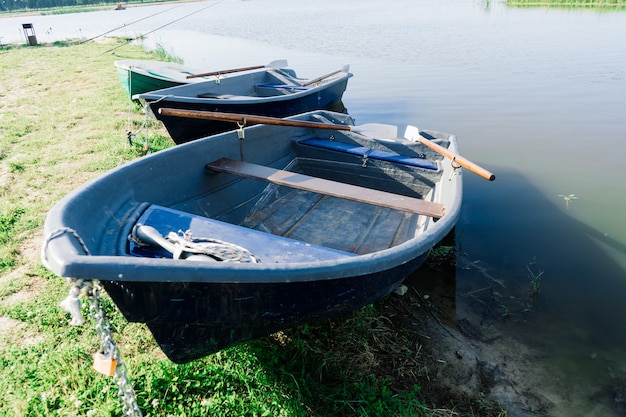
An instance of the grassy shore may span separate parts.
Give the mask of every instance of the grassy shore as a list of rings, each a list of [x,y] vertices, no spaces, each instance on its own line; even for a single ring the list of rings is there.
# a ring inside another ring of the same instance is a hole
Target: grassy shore
[[[65,14],[91,12],[102,10],[110,10],[116,7],[118,3],[124,3],[124,8],[133,7],[139,7],[165,3],[190,2],[199,0],[149,0],[145,1],[127,1],[108,3],[103,2],[98,4],[79,5],[38,8],[28,8],[16,10],[4,11],[0,11],[0,17],[30,16],[37,15],[48,15]]]
[[[626,7],[626,0],[505,0],[506,4],[510,6],[531,6],[550,7],[579,7],[602,8],[619,8]],[[46,15],[76,13],[88,12],[102,10],[107,10],[115,6],[114,4],[101,3],[103,4],[67,6],[39,9],[31,9],[6,12],[0,11],[0,17],[5,16],[34,15]],[[194,0],[155,0],[153,1],[132,1],[120,2],[126,4],[127,7],[137,7],[159,3],[189,2]]]
[[[570,8],[573,7],[598,8],[600,9],[607,8],[613,9],[626,7],[626,0],[506,0],[506,4],[509,6],[527,6],[531,7],[535,6],[546,7],[566,7]]]
[[[92,370],[92,355],[100,347],[93,320],[80,327],[68,326],[69,316],[59,308],[59,302],[66,297],[69,287],[64,278],[49,273],[39,261],[43,220],[51,206],[78,185],[130,159],[142,157],[146,140],[154,152],[173,145],[160,124],[146,119],[142,110],[129,102],[117,78],[114,59],[155,57],[134,45],[116,49],[115,55],[106,52],[122,41],[108,39],[79,45],[60,43],[30,47],[4,46],[0,51],[0,358],[0,416],[111,416],[122,415],[114,381]],[[105,294],[106,310],[144,415],[167,416],[416,416],[505,415],[498,405],[486,400],[446,396],[447,388],[437,391],[429,378],[435,358],[423,357],[419,322],[403,329],[403,321],[418,322],[420,298],[390,296],[347,317],[294,329],[234,347],[186,365],[172,364],[161,352],[144,325],[126,322]],[[132,143],[127,140],[127,132],[137,133]]]

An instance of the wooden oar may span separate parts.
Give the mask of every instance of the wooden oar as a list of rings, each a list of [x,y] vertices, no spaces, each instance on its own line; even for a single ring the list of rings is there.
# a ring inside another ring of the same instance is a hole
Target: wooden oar
[[[350,131],[381,139],[397,138],[397,126],[373,123],[356,126],[289,119],[245,114],[204,111],[167,108],[159,108],[159,115],[210,120],[227,121],[234,122],[242,125],[253,124],[261,124],[333,130]],[[426,146],[449,158],[454,162],[464,167],[490,181],[495,180],[495,175],[489,171],[461,156],[423,137],[417,128],[413,126],[408,126],[404,137],[412,141],[416,139]]]
[[[424,137],[416,126],[408,126],[405,134],[405,138],[411,140],[416,140],[435,151],[449,158],[455,163],[468,169],[478,175],[490,181],[494,181],[496,176],[492,173],[460,155],[456,154]]]
[[[224,74],[239,72],[257,69],[268,68],[283,68],[288,65],[287,60],[277,60],[271,62],[266,65],[263,65],[246,67],[216,71],[198,74],[189,75],[186,77],[187,79],[194,78]]]
[[[340,69],[332,72],[328,74],[313,79],[301,84],[303,86],[308,86],[319,82],[338,73],[343,72],[348,72],[350,67],[348,64]]]
[[[228,121],[244,125],[257,124],[264,124],[285,126],[334,130],[351,131],[365,135],[382,139],[397,138],[397,126],[373,123],[356,126],[324,123],[320,122],[298,120],[246,114],[230,113],[206,111],[165,108],[160,108],[158,111],[159,115],[209,120]]]

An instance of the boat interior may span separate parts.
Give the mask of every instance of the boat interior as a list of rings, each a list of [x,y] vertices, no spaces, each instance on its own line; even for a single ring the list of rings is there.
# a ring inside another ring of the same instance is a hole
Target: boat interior
[[[423,145],[406,141],[391,143],[376,142],[351,132],[334,132],[331,136],[321,132],[318,137],[304,136],[291,141],[291,150],[271,167],[223,158],[207,163],[206,176],[224,181],[208,194],[172,207],[151,206],[136,222],[156,228],[163,236],[171,232],[189,232],[192,237],[210,237],[239,244],[254,253],[264,262],[298,262],[368,254],[394,247],[419,235],[430,223],[443,215],[445,207],[436,201],[436,187],[442,178],[441,156],[429,151]],[[131,245],[130,254],[145,256],[169,256],[162,251],[151,252]],[[445,145],[445,138],[438,141]]]
[[[218,76],[212,80],[183,85],[161,90],[153,96],[169,96],[217,99],[230,99],[240,97],[268,97],[292,94],[312,88],[317,84],[306,85],[308,80],[297,77],[296,73],[290,69],[265,69],[261,71],[254,71],[244,74]],[[323,82],[326,83],[344,75],[342,72],[325,78]]]
[[[252,72],[248,74],[229,78],[218,78],[214,81],[203,84],[205,90],[195,95],[199,98],[230,98],[238,96],[269,97],[288,94],[292,94],[299,91],[308,90],[306,86],[302,85],[305,80],[298,79],[294,71],[289,69],[271,69],[260,71]]]

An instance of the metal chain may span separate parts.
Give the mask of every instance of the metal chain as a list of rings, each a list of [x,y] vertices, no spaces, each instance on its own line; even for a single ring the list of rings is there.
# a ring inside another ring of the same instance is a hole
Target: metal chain
[[[114,381],[118,387],[118,396],[121,402],[124,415],[130,417],[143,417],[142,413],[138,406],[132,385],[127,376],[127,369],[120,356],[120,352],[113,339],[108,319],[105,314],[99,286],[90,280],[74,279],[68,279],[73,284],[68,297],[60,306],[71,312],[73,319],[71,325],[81,325],[84,321],[80,312],[80,304],[77,297],[81,294],[86,294],[89,305],[89,311],[96,323],[96,332],[101,339],[100,353],[104,354],[116,361]],[[42,250],[42,262],[47,266],[46,250],[49,241],[62,235],[68,233],[75,237],[84,252],[89,256],[89,251],[85,243],[75,230],[68,227],[62,227],[51,232],[45,240]],[[75,303],[75,311],[63,304],[67,301],[71,304]]]
[[[116,361],[116,366],[114,380],[118,388],[118,394],[124,415],[130,417],[142,417],[142,413],[138,406],[132,385],[127,375],[127,369],[120,356],[120,352],[117,346],[113,340],[109,322],[104,311],[103,301],[100,295],[100,287],[88,281],[84,283],[89,287],[87,293],[89,305],[89,310],[96,323],[96,333],[101,337],[101,348],[100,352],[109,356]]]

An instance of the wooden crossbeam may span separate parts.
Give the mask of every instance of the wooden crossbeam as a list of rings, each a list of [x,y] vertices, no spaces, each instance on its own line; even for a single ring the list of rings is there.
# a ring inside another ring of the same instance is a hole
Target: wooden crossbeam
[[[379,206],[428,216],[436,218],[440,218],[445,214],[445,205],[420,199],[343,183],[272,168],[260,165],[223,158],[207,164],[207,168],[214,171],[231,174],[313,192]]]

